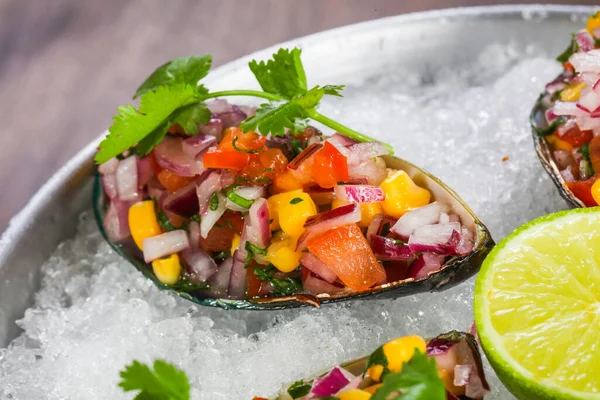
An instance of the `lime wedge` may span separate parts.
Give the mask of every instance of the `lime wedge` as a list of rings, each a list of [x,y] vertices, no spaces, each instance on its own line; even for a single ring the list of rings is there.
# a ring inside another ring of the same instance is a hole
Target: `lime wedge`
[[[539,218],[523,225],[503,240],[487,257],[476,280],[474,300],[475,321],[485,354],[501,380],[517,398],[525,400],[546,399],[600,399],[600,207],[564,211]]]

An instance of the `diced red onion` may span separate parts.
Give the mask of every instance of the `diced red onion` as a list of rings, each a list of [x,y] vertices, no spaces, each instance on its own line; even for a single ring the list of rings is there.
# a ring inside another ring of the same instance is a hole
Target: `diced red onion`
[[[334,187],[336,199],[352,203],[365,203],[380,202],[384,200],[384,192],[382,188],[378,186],[364,185],[338,185]]]
[[[394,239],[376,235],[371,235],[370,240],[372,249],[376,258],[386,261],[408,261],[413,259],[416,256],[406,243],[399,243]]]
[[[169,170],[179,175],[189,177],[201,174],[204,170],[203,161],[187,154],[183,150],[183,139],[180,137],[172,137],[168,136],[154,148],[153,152],[158,163],[161,167]]]
[[[469,254],[472,250],[474,246],[474,240],[473,233],[467,227],[463,226],[461,228],[460,240],[456,247],[456,254],[461,255],[465,255]]]
[[[316,205],[324,205],[331,204],[335,198],[335,194],[333,188],[321,188],[318,184],[314,183],[304,185],[303,190],[305,192],[311,196],[311,198]]]
[[[284,155],[288,160],[292,159],[294,154],[291,145],[289,137],[283,137],[275,136],[269,138],[266,142],[266,146],[271,149],[275,148],[276,149],[280,149]]]
[[[558,136],[561,137],[567,132],[572,129],[576,127],[577,127],[577,125],[574,119],[569,119],[563,124],[558,126],[557,131]]]
[[[573,65],[574,69],[580,73],[589,72],[600,73],[600,50],[597,49],[586,52],[576,52],[569,58],[569,62]]]
[[[246,199],[251,200],[255,200],[262,197],[266,196],[266,190],[264,186],[240,186],[234,189],[234,193]]]
[[[348,148],[349,153],[348,162],[349,165],[356,165],[368,160],[381,156],[390,154],[388,149],[380,142],[368,142],[366,143],[357,143],[350,146]]]
[[[552,108],[550,108],[546,110],[544,115],[548,124],[550,124],[560,117],[559,116],[555,114]]]
[[[221,186],[224,187],[230,186],[231,184],[235,183],[237,172],[237,171],[225,169],[221,169]]]
[[[132,203],[115,199],[110,202],[108,209],[103,220],[103,225],[106,233],[109,240],[116,243],[122,241],[130,236],[130,232],[128,222],[128,212]]]
[[[247,234],[248,236],[248,241],[252,244],[260,248],[266,248],[271,238],[271,233],[269,221],[269,213],[267,200],[263,198],[259,198],[253,203],[248,212],[249,225]]]
[[[567,167],[572,164],[574,160],[570,152],[569,151],[560,149],[561,150],[557,150],[553,151],[553,158],[559,168],[559,169],[563,169]]]
[[[162,207],[166,210],[187,218],[191,217],[199,212],[199,207],[198,198],[196,194],[196,182],[194,181],[179,189],[175,192],[167,195],[162,203]]]
[[[218,111],[212,111],[213,117],[217,118],[221,120],[224,128],[237,127],[247,116],[239,107],[235,105],[231,105],[227,104],[227,107],[218,107]]]
[[[363,382],[363,377],[360,375],[350,379],[350,380],[348,384],[339,390],[336,394],[336,396],[339,394],[349,390],[359,388],[361,383]]]
[[[222,262],[217,268],[217,272],[209,278],[211,293],[218,296],[223,296],[227,295],[231,274],[233,263],[233,257],[229,257]]]
[[[138,185],[140,189],[147,185],[150,180],[155,176],[154,171],[152,165],[152,161],[150,157],[146,157],[139,160],[137,168],[138,170]]]
[[[458,387],[462,386],[466,386],[470,379],[471,375],[473,372],[475,367],[471,364],[467,364],[465,365],[456,365],[454,368],[454,379],[453,384]]]
[[[435,224],[439,222],[440,214],[443,212],[447,213],[449,209],[448,205],[438,202],[434,202],[424,206],[413,210],[401,216],[400,218],[392,228],[391,226],[391,231],[403,238],[408,238],[414,231],[417,227],[425,225]]]
[[[367,240],[371,240],[370,239],[371,236],[379,234],[381,225],[384,218],[384,214],[380,213],[381,214],[376,214],[371,220],[369,226],[368,225],[366,236]]]
[[[387,176],[386,162],[381,157],[377,157],[374,159],[368,159],[358,164],[349,164],[348,168],[350,180],[354,181],[360,179],[365,179],[369,185],[379,185]]]
[[[574,182],[575,180],[575,178],[572,172],[572,170],[571,166],[570,166],[565,169],[560,171],[560,173],[565,182]]]
[[[117,182],[115,174],[106,174],[101,177],[101,180],[104,192],[109,199],[114,199],[118,197]]]
[[[205,214],[201,217],[200,226],[200,230],[202,238],[207,238],[208,234],[213,227],[226,211],[226,198],[220,192],[216,192],[218,199],[218,206],[214,211],[208,208]]]
[[[195,157],[199,154],[205,152],[208,148],[217,144],[216,137],[209,135],[205,135],[200,133],[184,140],[183,139],[182,148],[183,152],[191,157]]]
[[[332,295],[344,292],[346,291],[346,289],[332,284],[326,281],[321,279],[313,273],[309,273],[306,277],[303,282],[303,286],[304,290],[317,294],[323,294],[323,293]]]
[[[545,85],[545,91],[549,93],[549,94],[553,94],[565,88],[567,86],[566,85],[563,81],[564,78],[561,75],[560,77],[549,83]]]
[[[330,137],[325,141],[327,141],[334,145],[338,146],[342,146],[344,147],[353,145],[357,143],[356,141],[348,137],[336,132]]]
[[[588,110],[596,110],[600,107],[600,97],[598,93],[597,93],[592,89],[588,87],[581,91],[580,97],[578,101],[580,105],[584,108]],[[594,118],[594,111],[590,113],[592,118]]]
[[[587,112],[583,110],[574,102],[570,102],[556,101],[552,109],[554,113],[559,116],[585,116],[589,115],[589,111]]]
[[[195,249],[199,248],[199,243],[201,235],[200,234],[200,224],[196,221],[190,221],[188,227],[188,234],[189,238],[190,246],[191,249]]]
[[[214,260],[206,253],[198,248],[196,249],[190,249],[180,252],[181,255],[186,264],[186,272],[188,277],[193,281],[205,281],[215,274],[217,271],[217,266]]]
[[[441,213],[440,214],[439,221],[437,221],[441,224],[445,224],[450,223],[450,217],[447,213],[443,212]]]
[[[206,104],[208,109],[210,110],[212,114],[216,114],[230,111],[231,110],[231,106],[226,100],[222,99],[216,99]]]
[[[328,266],[312,253],[306,252],[301,255],[300,261],[301,265],[305,267],[315,274],[322,278],[329,283],[333,283],[337,280],[337,276]]]
[[[314,380],[309,395],[321,397],[333,396],[343,388],[350,383],[350,382],[355,376],[341,367],[335,366],[328,374],[323,377],[319,377]]]
[[[256,110],[254,107],[241,105],[240,104],[239,108],[245,115],[246,113],[247,118],[254,116],[256,114]]]
[[[324,146],[320,143],[313,143],[307,147],[287,165],[287,168],[291,170],[297,170],[303,162],[307,160],[314,155],[317,151]]]
[[[237,251],[235,251],[233,259],[233,264],[230,277],[228,291],[228,296],[232,298],[242,298],[245,296],[247,287],[247,281],[248,271],[244,264],[246,259]]]
[[[223,130],[224,130],[222,121],[218,118],[211,118],[209,122],[206,124],[198,126],[199,132],[202,134],[215,137],[217,141],[221,140],[223,134]]]
[[[307,142],[307,146],[309,146],[315,143],[319,143],[322,144],[323,140],[322,136],[313,136],[309,138],[308,138]]]
[[[186,250],[190,248],[189,240],[186,231],[182,230],[174,230],[162,234],[144,239],[142,244],[145,262],[150,262],[159,258]]]
[[[117,170],[117,168],[119,164],[119,160],[115,157],[114,157],[103,163],[98,166],[98,170],[102,175],[115,174]]]
[[[359,205],[355,204],[349,204],[337,208],[322,212],[314,216],[309,217],[304,224],[305,231],[298,240],[296,251],[305,250],[308,240],[313,237],[330,230],[346,225],[359,222],[361,219],[361,211]]]
[[[419,279],[427,277],[431,273],[440,270],[445,256],[426,252],[419,255],[416,260],[412,262],[408,271],[408,276],[418,280]]]
[[[211,197],[214,193],[222,190],[221,177],[219,170],[210,170],[200,176],[197,182],[196,189],[196,193],[198,205],[198,211],[201,215],[205,215],[208,210]]]
[[[584,52],[587,52],[594,49],[595,45],[595,43],[594,39],[590,33],[586,30],[580,30],[575,36],[575,40],[577,43],[580,50]]]
[[[137,198],[138,194],[138,178],[137,163],[138,157],[135,155],[120,161],[116,173],[117,190],[118,190],[119,199],[125,201]]]
[[[446,224],[436,224],[419,226],[409,238],[408,243],[411,250],[416,253],[421,252],[432,252],[437,254],[448,255],[457,254],[457,247],[460,241],[461,231],[460,223],[450,223]]]

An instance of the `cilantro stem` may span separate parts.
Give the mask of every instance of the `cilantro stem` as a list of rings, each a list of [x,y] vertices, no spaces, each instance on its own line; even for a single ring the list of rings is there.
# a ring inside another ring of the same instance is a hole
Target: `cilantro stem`
[[[231,96],[246,96],[257,97],[267,99],[273,101],[282,101],[287,100],[279,95],[260,91],[250,90],[228,90],[226,91],[222,91],[209,93],[203,96],[204,99]]]
[[[372,142],[377,140],[352,129],[319,113],[314,109],[310,109],[312,110],[307,110],[307,113],[310,118],[323,124],[334,130],[360,142]],[[394,152],[393,147],[386,143],[381,142],[390,152],[393,156]]]

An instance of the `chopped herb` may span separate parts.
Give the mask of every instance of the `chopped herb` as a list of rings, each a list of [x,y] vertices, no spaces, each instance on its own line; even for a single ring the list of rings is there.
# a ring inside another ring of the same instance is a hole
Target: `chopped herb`
[[[236,143],[238,140],[239,139],[238,136],[235,136],[232,142],[232,147],[233,145],[234,150],[250,154],[259,154],[264,149],[264,145],[259,149],[258,150],[254,150],[244,149],[237,146]]]
[[[561,94],[563,90],[557,90],[556,93],[555,91],[551,97],[551,101],[554,102],[560,99]]]
[[[567,49],[556,58],[559,62],[564,64],[564,63],[568,62],[569,58],[577,51],[578,47],[577,43],[575,39],[575,34],[572,34],[572,38]]]
[[[193,282],[184,278],[174,284],[169,286],[169,288],[175,291],[182,292],[190,292],[204,290],[208,289],[210,286],[208,282],[206,281],[197,282]]]
[[[270,181],[271,180],[267,177],[258,177],[260,178],[256,179],[256,183],[262,184],[263,183],[269,183]]]
[[[275,169],[273,168],[268,167],[270,168],[263,168],[262,171],[265,172],[271,172],[275,171]]]
[[[386,237],[390,232],[391,225],[390,222],[385,222],[382,227],[381,234],[381,236]]]
[[[277,296],[284,296],[291,295],[303,289],[302,283],[299,279],[288,277],[289,278],[280,279],[274,278],[269,281],[273,285],[274,289],[273,295]]]
[[[269,222],[269,224],[272,224],[274,220],[275,219],[270,219]]]
[[[395,245],[400,245],[408,243],[402,240],[395,239],[394,242]]]
[[[243,197],[237,194],[232,190],[227,193],[227,198],[234,203],[244,208],[249,209],[252,205],[254,201],[255,200],[250,200]]]
[[[293,139],[290,139],[290,144],[292,148],[294,154],[294,158],[302,152],[305,148],[300,140],[291,138]]]
[[[220,262],[230,257],[231,256],[231,252],[227,251],[222,251],[213,256],[213,259],[218,262]]]
[[[193,221],[200,222],[201,220],[201,218],[199,214],[196,214],[189,218],[191,219],[188,220]]]
[[[552,122],[549,126],[545,128],[541,128],[537,126],[536,117],[537,113],[540,112],[535,106],[530,115],[530,124],[533,130],[540,136],[545,136],[553,134],[556,129],[560,126],[566,123],[567,119],[565,116],[561,116]],[[539,103],[539,98],[538,101]]]
[[[263,249],[252,244],[248,241],[246,241],[245,246],[245,250],[247,251],[247,255],[245,259],[244,266],[247,268],[251,262],[255,254],[266,255],[267,253],[267,249]]]
[[[371,353],[367,359],[365,369],[365,373],[371,367],[375,365],[379,365],[383,367],[383,370],[381,374],[381,377],[385,376],[389,371],[388,367],[388,361],[387,357],[384,352],[383,346],[381,346]]]
[[[593,176],[595,173],[593,166],[591,162],[589,150],[589,143],[585,143],[576,151],[582,155],[582,159],[580,163],[580,168],[582,179]]]
[[[160,227],[165,230],[168,231],[172,231],[178,229],[172,225],[167,216],[165,212],[161,209],[160,208],[156,199],[153,199],[154,206],[157,217],[157,221]]]
[[[290,202],[290,204],[294,205],[304,201],[302,198],[297,197],[293,198]]]
[[[289,387],[287,391],[290,396],[294,399],[298,399],[302,397],[307,395],[310,391],[311,387],[311,385],[306,383],[302,381],[297,381]]]
[[[237,182],[244,183],[248,182],[248,179],[244,177],[240,176],[236,176],[235,178]]]
[[[217,209],[219,206],[219,199],[217,193],[218,192],[213,192],[213,193],[210,198],[209,205],[210,210],[213,211],[217,210]]]
[[[589,143],[587,143],[583,145],[576,151],[582,155],[582,158],[589,161],[590,159],[589,147]]]
[[[120,373],[121,380],[118,385],[126,392],[131,391],[139,391],[135,398],[141,400],[189,400],[190,396],[190,385],[187,377],[184,371],[180,370],[171,364],[161,360],[154,361],[153,370],[147,365],[134,360],[132,364],[127,366]]]
[[[277,272],[277,269],[271,264],[268,265],[263,267],[256,266],[254,269],[254,273],[257,278],[262,281],[270,281],[275,273]]]

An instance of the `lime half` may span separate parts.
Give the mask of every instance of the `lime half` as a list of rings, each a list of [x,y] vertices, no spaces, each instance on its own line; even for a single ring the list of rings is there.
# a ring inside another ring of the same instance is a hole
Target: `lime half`
[[[523,400],[548,399],[600,399],[600,207],[565,211],[541,217],[522,226],[507,237],[488,255],[476,280],[474,303],[475,320],[484,351],[499,377],[514,395]]]

